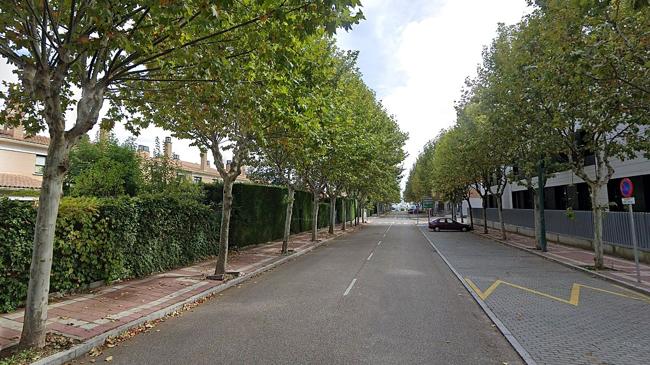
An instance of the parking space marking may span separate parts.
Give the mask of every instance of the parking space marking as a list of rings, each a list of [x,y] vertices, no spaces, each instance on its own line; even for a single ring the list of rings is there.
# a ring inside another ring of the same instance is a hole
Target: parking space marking
[[[470,278],[465,278],[466,283],[472,288],[481,299],[486,300],[496,289],[499,285],[503,284],[512,287],[534,294],[550,299],[578,307],[581,293],[581,288],[585,288],[604,293],[617,296],[640,301],[650,304],[650,298],[643,296],[640,294],[631,295],[607,290],[586,285],[575,283],[572,286],[570,296],[568,300],[522,286],[500,280],[497,280],[493,283],[483,292]]]

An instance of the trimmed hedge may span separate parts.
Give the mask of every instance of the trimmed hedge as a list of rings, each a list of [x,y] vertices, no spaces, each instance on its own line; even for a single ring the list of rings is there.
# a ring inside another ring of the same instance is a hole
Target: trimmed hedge
[[[133,198],[106,199],[84,198],[64,198],[61,203],[57,224],[51,280],[51,292],[67,292],[100,280],[110,281],[141,276],[190,264],[196,261],[216,254],[218,235],[218,217],[212,209],[198,202],[168,196],[156,195]],[[0,311],[10,311],[23,303],[26,296],[36,213],[34,205],[0,198]]]
[[[203,203],[177,195],[145,195],[112,199],[100,198],[64,198],[61,203],[56,230],[51,285],[51,292],[69,292],[99,280],[108,281],[138,277],[187,265],[217,254],[220,222],[220,206],[222,199],[222,186],[218,184],[204,184],[205,199]],[[33,203],[13,201],[0,198],[0,312],[11,311],[24,302],[27,290],[36,212]],[[286,189],[281,187],[236,183],[233,189],[234,201],[230,235],[231,247],[238,247],[262,243],[282,238],[284,228]],[[292,234],[311,230],[312,194],[302,191],[296,191],[291,226]],[[329,203],[321,202],[319,209],[319,228],[326,227],[329,222]],[[352,199],[346,203],[348,221],[354,214],[355,209]],[[341,219],[341,199],[337,199],[337,222]]]
[[[266,242],[282,238],[283,234],[287,191],[284,187],[237,183],[233,187],[233,211],[231,217],[229,243],[232,247],[242,247]],[[311,230],[313,201],[311,193],[300,191],[295,192],[291,228],[291,233],[298,233]],[[216,211],[220,211],[222,199],[222,184],[217,183],[213,184],[205,184],[204,189],[206,193],[206,204],[212,205]],[[326,227],[329,223],[329,215],[330,203],[321,201],[319,208],[319,228]],[[348,219],[355,211],[353,200],[348,199],[346,204]],[[341,199],[337,199],[337,222],[341,222],[340,205]]]

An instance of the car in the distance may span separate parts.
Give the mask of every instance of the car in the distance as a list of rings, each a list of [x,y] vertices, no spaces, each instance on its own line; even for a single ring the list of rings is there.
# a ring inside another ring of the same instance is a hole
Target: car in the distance
[[[448,230],[461,231],[465,232],[472,229],[470,225],[458,222],[450,218],[437,218],[429,221],[428,225],[429,229],[438,232],[444,230]]]

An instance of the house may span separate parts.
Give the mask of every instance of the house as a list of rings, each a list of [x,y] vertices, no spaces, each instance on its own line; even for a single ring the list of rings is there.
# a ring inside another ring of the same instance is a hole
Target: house
[[[43,172],[49,143],[49,138],[44,136],[30,136],[26,134],[22,126],[13,128],[8,126],[0,125],[0,189],[7,190],[32,189],[40,189],[41,185]]]
[[[21,191],[21,195],[29,191],[33,193],[41,188],[42,179],[49,143],[49,138],[44,136],[30,136],[26,134],[23,127],[11,127],[0,125],[0,190]],[[200,164],[180,160],[179,156],[172,153],[172,146],[171,137],[166,137],[164,145],[164,154],[178,163],[179,175],[197,183],[202,182],[213,182],[221,179],[217,169],[211,167],[205,153],[201,153],[201,160]],[[139,146],[138,151],[144,158],[150,158],[148,146]],[[249,182],[244,171],[236,180],[242,182]]]
[[[163,155],[166,157],[176,161],[178,168],[178,176],[185,178],[196,183],[210,183],[222,180],[217,169],[211,166],[207,158],[207,153],[202,152],[200,155],[200,163],[196,163],[180,160],[179,156],[172,151],[172,142],[171,137],[166,137],[163,146]],[[151,158],[149,146],[139,145],[138,150],[139,154],[144,158]],[[237,177],[236,181],[241,182],[251,182],[246,176],[245,168],[242,168],[242,174]],[[229,162],[226,163],[228,166]]]

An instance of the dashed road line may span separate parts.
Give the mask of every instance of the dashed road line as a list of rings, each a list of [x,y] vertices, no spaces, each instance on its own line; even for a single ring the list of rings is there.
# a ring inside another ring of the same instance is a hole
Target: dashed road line
[[[374,254],[374,252],[371,252],[367,259],[367,261],[370,261]]]
[[[354,278],[349,285],[345,291],[343,295],[343,296],[347,296],[350,292],[357,280],[358,279]]]
[[[382,241],[380,240],[377,245],[379,245],[377,246],[381,245]]]

